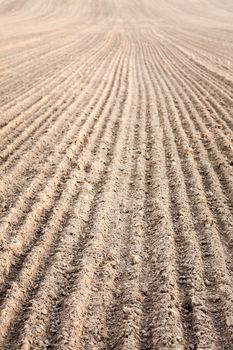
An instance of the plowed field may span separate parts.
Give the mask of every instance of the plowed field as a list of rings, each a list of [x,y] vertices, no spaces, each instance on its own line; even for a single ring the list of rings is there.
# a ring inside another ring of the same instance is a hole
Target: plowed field
[[[0,303],[0,350],[213,350],[233,350],[233,1],[224,0],[0,0]]]

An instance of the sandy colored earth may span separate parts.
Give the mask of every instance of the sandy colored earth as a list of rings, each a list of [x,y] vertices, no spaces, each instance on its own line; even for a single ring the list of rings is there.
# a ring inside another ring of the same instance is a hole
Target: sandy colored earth
[[[217,350],[233,350],[233,120],[233,0],[0,0],[0,278],[0,350]]]

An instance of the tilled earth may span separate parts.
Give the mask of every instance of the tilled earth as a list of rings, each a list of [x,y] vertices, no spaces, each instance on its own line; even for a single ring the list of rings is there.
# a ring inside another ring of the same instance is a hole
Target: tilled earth
[[[233,87],[233,2],[225,0],[65,0],[0,0],[0,282],[0,349],[5,350],[226,350],[233,350]]]

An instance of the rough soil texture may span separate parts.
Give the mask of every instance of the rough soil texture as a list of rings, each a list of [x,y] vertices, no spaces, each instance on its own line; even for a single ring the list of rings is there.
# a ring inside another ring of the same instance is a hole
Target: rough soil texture
[[[210,0],[0,0],[0,205],[0,350],[7,350],[205,350],[233,350],[233,86],[233,1]]]

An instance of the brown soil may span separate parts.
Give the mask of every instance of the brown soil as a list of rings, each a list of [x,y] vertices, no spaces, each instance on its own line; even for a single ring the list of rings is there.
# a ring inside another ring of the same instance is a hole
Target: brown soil
[[[182,350],[233,350],[233,85],[233,2],[225,0],[140,0],[0,0],[0,294],[0,349],[5,350]]]

